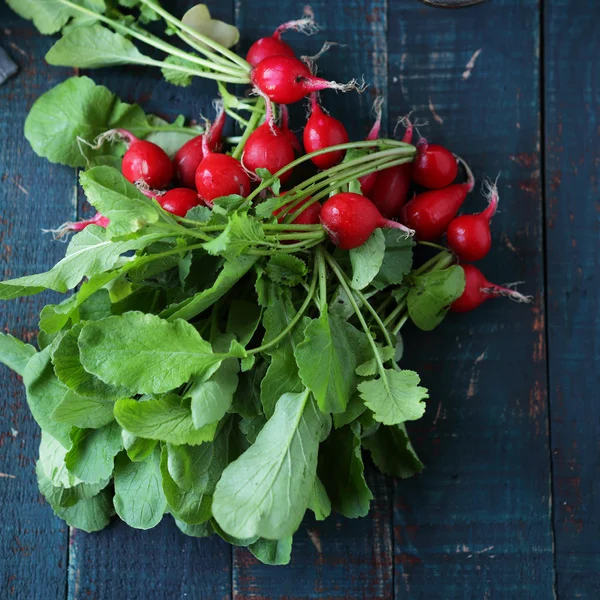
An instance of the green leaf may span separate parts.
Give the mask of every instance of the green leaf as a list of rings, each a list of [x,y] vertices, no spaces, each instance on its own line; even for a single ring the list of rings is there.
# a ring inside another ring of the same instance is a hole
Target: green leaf
[[[52,507],[57,516],[64,520],[70,526],[88,532],[93,532],[101,530],[109,524],[110,518],[114,513],[109,489],[105,489],[90,497],[78,498],[71,496],[69,502],[61,504],[61,500],[64,500],[62,489],[54,486],[37,463],[36,470],[37,477],[40,490]]]
[[[272,180],[271,184],[269,186],[276,197],[279,197],[281,185],[279,178],[274,178],[272,173],[268,169],[264,168],[256,168],[256,174],[260,177],[261,181]],[[258,215],[264,217],[271,216],[270,215]]]
[[[367,516],[373,496],[364,478],[364,466],[361,453],[360,424],[355,423],[333,431],[321,446],[319,453],[319,459],[318,474],[325,487],[333,509],[340,514],[349,518]]]
[[[87,323],[82,329],[79,339],[81,362],[86,371],[99,377],[102,381],[114,385],[127,387],[135,393],[157,393],[169,391],[188,381],[191,376],[208,377],[217,369],[224,356],[212,353],[211,345],[203,339],[194,327],[181,319],[169,322],[157,316],[138,312],[130,312],[120,316],[114,316],[100,321]]]
[[[42,431],[39,449],[39,457],[38,464],[46,476],[54,486],[66,489],[77,487],[82,482],[75,475],[69,472],[66,466],[65,461],[67,450],[61,442],[46,432]]]
[[[238,383],[239,362],[235,357],[223,361],[218,368],[208,379],[193,377],[191,381],[191,386],[185,395],[191,399],[191,410],[194,426],[198,429],[220,420],[230,409]],[[215,351],[227,352],[229,336],[223,336],[215,342]]]
[[[253,417],[242,417],[239,423],[240,430],[244,435],[247,441],[251,444],[255,442],[258,435],[263,428],[267,421],[266,417],[261,413]]]
[[[71,445],[69,434],[70,426],[54,421],[51,416],[54,409],[60,404],[68,390],[55,376],[50,358],[52,346],[49,346],[40,352],[32,356],[28,362],[23,373],[23,379],[26,390],[28,405],[35,420],[42,430],[48,433],[55,438],[67,449]]]
[[[174,85],[184,87],[189,86],[192,82],[192,74],[183,71],[172,69],[164,65],[161,69],[161,71],[165,80]],[[170,64],[187,68],[196,71],[202,67],[190,61],[177,56],[168,56],[164,62]]]
[[[0,363],[4,364],[18,374],[23,375],[27,364],[32,356],[36,354],[36,349],[32,346],[23,342],[9,334],[4,334],[0,333]]]
[[[213,213],[212,213],[211,209],[204,205],[199,205],[194,207],[187,212],[185,218],[202,223],[208,222],[211,218]]]
[[[75,287],[84,277],[90,277],[113,268],[123,253],[144,247],[157,238],[157,234],[142,237],[123,241],[112,241],[108,239],[104,229],[93,224],[74,236],[66,251],[66,256],[49,271],[44,273],[26,276],[0,283],[0,300],[11,299],[36,294],[47,289],[63,292]]]
[[[303,341],[297,346],[294,353],[302,382],[313,393],[322,412],[343,413],[356,388],[357,380],[355,372],[358,362],[358,358],[364,351],[360,345],[364,346],[360,332],[347,322],[331,314],[323,313],[319,319],[312,320],[305,329]]]
[[[70,18],[79,14],[79,11],[64,4],[59,0],[7,0],[7,4],[18,14],[25,19],[32,20],[34,25],[42,34],[47,35],[53,34],[59,31],[66,25]],[[78,4],[102,14],[106,8],[103,0],[74,0],[73,4]]]
[[[124,447],[127,453],[128,458],[133,462],[139,462],[145,460],[153,451],[157,444],[157,440],[152,440],[138,437],[123,429],[121,433]]]
[[[399,285],[403,280],[405,275],[409,273],[412,267],[413,248],[415,244],[412,238],[408,238],[402,233],[395,229],[382,230],[385,240],[385,253],[379,272],[373,281],[374,286],[381,289],[389,285]]]
[[[102,480],[110,478],[113,472],[115,455],[122,449],[122,441],[120,428],[115,422],[98,429],[82,429],[74,428],[71,432],[72,448],[66,453],[65,463],[69,471],[81,480],[87,483],[97,483]]]
[[[413,322],[421,329],[427,331],[434,329],[445,317],[452,303],[462,295],[465,285],[464,270],[457,264],[444,270],[427,273],[414,278],[412,287],[407,298],[407,306],[409,315]]]
[[[254,256],[244,255],[235,259],[226,261],[215,282],[212,286],[177,304],[170,306],[160,314],[160,316],[171,321],[175,319],[181,319],[190,320],[204,311],[217,301],[235,285],[257,261],[258,257]]]
[[[404,479],[421,472],[424,466],[414,451],[404,425],[398,425],[390,427],[382,426],[374,434],[363,439],[363,446],[370,451],[372,460],[381,472],[396,477]]]
[[[418,386],[420,379],[417,373],[407,370],[398,371],[389,369],[385,369],[383,373],[376,379],[361,382],[358,386],[358,390],[365,403],[373,412],[376,420],[386,425],[400,424],[406,421],[418,419],[423,416],[425,409],[424,399],[429,397],[426,389]]]
[[[52,354],[52,359],[55,373],[59,380],[71,390],[77,394],[71,395],[67,405],[79,413],[84,412],[85,408],[77,411],[75,403],[84,401],[84,399],[77,400],[77,396],[89,397],[88,404],[90,410],[94,405],[98,411],[102,412],[102,406],[108,406],[112,415],[112,401],[131,395],[127,388],[107,384],[102,381],[84,369],[81,363],[78,340],[83,324],[78,324],[66,332],[54,347]],[[91,425],[77,425],[81,427],[94,427]],[[68,416],[68,410],[63,415]],[[84,413],[77,416],[84,417]]]
[[[361,290],[367,286],[377,275],[382,265],[386,248],[384,234],[381,229],[376,229],[367,241],[357,248],[350,250],[349,254],[353,272],[352,285],[354,289]]]
[[[292,535],[298,527],[311,498],[316,472],[318,446],[327,424],[326,420],[319,412],[307,391],[296,394],[284,394],[277,403],[274,414],[259,434],[255,443],[239,458],[226,468],[216,488],[213,500],[213,515],[224,531],[238,538],[264,537],[270,539],[280,539]]]
[[[118,456],[115,467],[114,480],[115,495],[113,500],[116,511],[120,518],[130,526],[139,529],[149,529],[157,525],[161,520],[167,508],[167,502],[162,489],[162,481],[160,469],[160,449],[156,448],[152,454],[145,460],[141,462],[130,462],[124,454]]]
[[[256,303],[245,300],[237,299],[233,299],[229,307],[226,329],[227,334],[234,335],[242,346],[246,346],[250,342],[260,323],[262,315],[262,310]]]
[[[245,198],[238,194],[231,194],[231,195],[219,197],[214,199],[212,209],[213,216],[211,220],[215,222],[215,215],[219,216],[215,223],[225,223],[228,221],[223,217],[235,213],[245,202]],[[245,215],[247,213],[237,213]]]
[[[95,150],[90,147],[99,135],[114,128],[124,128],[139,136],[143,136],[148,126],[145,114],[139,106],[123,103],[108,88],[95,84],[89,77],[71,77],[43,94],[34,103],[25,121],[25,136],[38,156],[44,157],[52,162],[77,167],[86,167],[86,156],[96,157],[101,153],[112,152],[122,152],[121,145],[114,145],[108,151],[106,145],[101,149]]]
[[[204,523],[197,525],[190,525],[179,520],[175,518],[175,523],[179,530],[186,535],[193,537],[199,538],[203,538],[211,536],[215,533],[211,523],[209,522]]]
[[[58,66],[66,66],[82,68],[93,68],[131,64],[148,64],[149,58],[140,53],[136,46],[121,34],[114,32],[99,24],[93,24],[88,26],[71,29],[50,48],[45,58],[48,64]]]
[[[338,429],[353,422],[365,412],[366,407],[362,399],[356,391],[351,397],[344,413],[334,414],[333,417],[334,428]]]
[[[229,218],[227,225],[223,232],[213,240],[204,244],[204,248],[210,255],[220,255],[225,256],[231,259],[239,256],[248,249],[256,244],[260,245],[265,239],[265,235],[263,230],[258,221],[246,213],[233,213]]]
[[[110,237],[123,235],[137,231],[145,226],[166,218],[166,214],[156,202],[146,197],[117,170],[107,166],[100,166],[81,173],[79,179],[88,200],[100,213],[107,217],[110,221],[107,231]]]
[[[193,423],[189,400],[182,401],[180,397],[174,394],[168,394],[157,400],[139,401],[131,399],[123,399],[116,402],[114,410],[114,414],[117,421],[124,429],[136,436],[148,439],[165,441],[176,444],[184,444],[197,445],[213,439],[215,434],[217,423],[213,423],[196,430]]]
[[[356,369],[356,374],[363,377],[372,376],[376,374],[378,369],[378,363],[374,356],[370,358],[370,359],[359,365]],[[378,353],[382,363],[384,363],[395,358],[395,348],[384,346],[377,344]]]
[[[81,428],[87,428],[96,429],[108,424],[114,420],[113,414],[114,402],[98,397],[83,397],[74,392],[69,390],[50,415],[51,419],[58,422]]]
[[[325,520],[331,513],[331,503],[324,486],[324,485],[317,475],[315,482],[310,502],[308,508],[313,511],[316,520],[321,521]]]
[[[263,414],[260,393],[261,382],[266,372],[268,365],[267,361],[260,361],[253,369],[245,373],[240,374],[238,386],[234,395],[231,411],[240,415],[246,418],[251,418]]]
[[[273,212],[278,208],[282,201],[280,196],[276,195],[263,201],[255,207],[255,212],[258,217],[264,219],[268,219],[273,216]]]
[[[279,540],[269,540],[261,538],[248,546],[248,550],[259,560],[264,564],[273,565],[285,565],[289,564],[291,557],[292,541],[292,537],[290,536]]]
[[[302,281],[308,272],[306,264],[304,261],[290,254],[278,254],[271,257],[267,264],[265,272],[268,278],[275,284],[286,286],[296,286]]]

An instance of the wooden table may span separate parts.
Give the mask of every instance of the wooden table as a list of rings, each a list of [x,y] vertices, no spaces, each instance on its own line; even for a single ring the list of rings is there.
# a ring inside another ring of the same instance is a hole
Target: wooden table
[[[289,35],[299,54],[314,54],[326,39],[343,43],[320,60],[322,71],[339,82],[363,74],[371,86],[364,95],[323,93],[324,103],[348,124],[357,140],[370,126],[369,106],[376,94],[385,94],[387,130],[392,132],[397,117],[412,111],[426,137],[446,144],[469,161],[477,175],[500,176],[501,209],[494,221],[494,250],[481,267],[496,282],[523,280],[522,290],[535,296],[530,306],[495,300],[469,316],[451,316],[436,332],[408,334],[406,365],[418,369],[431,393],[427,416],[409,429],[427,469],[420,477],[402,483],[369,472],[375,496],[369,518],[353,521],[334,517],[321,524],[307,518],[296,536],[292,564],[278,568],[262,566],[243,549],[233,549],[218,539],[197,540],[182,536],[168,517],[154,531],[134,531],[120,523],[93,535],[66,528],[38,493],[34,471],[40,432],[29,413],[19,377],[0,369],[0,503],[3,521],[0,542],[0,598],[80,599],[287,598],[558,599],[600,597],[599,333],[600,176],[600,27],[596,0],[497,0],[458,12],[429,8],[414,0],[316,0],[311,3],[323,30],[311,38]],[[48,269],[64,252],[65,248],[40,231],[86,214],[74,171],[36,157],[23,137],[23,121],[35,98],[74,72],[44,65],[43,55],[53,42],[1,5],[0,42],[21,67],[21,73],[0,88],[0,252],[3,279]],[[123,68],[85,72],[121,96],[163,116],[209,114],[215,87],[200,81],[185,90],[164,83],[154,70]],[[244,45],[301,13],[303,3],[220,0],[209,5],[215,15],[240,27]],[[38,313],[48,294],[0,304],[0,326],[25,339],[35,339]],[[164,2],[176,15],[194,3],[190,0]],[[475,193],[465,207],[472,212],[482,208],[484,200]]]

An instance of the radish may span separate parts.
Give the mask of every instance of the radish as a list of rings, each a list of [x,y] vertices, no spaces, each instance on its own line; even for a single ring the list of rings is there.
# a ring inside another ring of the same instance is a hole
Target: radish
[[[483,212],[472,215],[464,215],[454,218],[450,223],[447,230],[448,245],[460,260],[471,262],[483,259],[488,253],[491,247],[490,222],[497,209],[499,199],[496,186],[488,184],[488,191],[486,195],[489,201],[488,207]]]
[[[275,125],[265,122],[254,131],[247,139],[242,157],[242,165],[254,173],[259,168],[266,168],[272,175],[294,160],[295,156],[293,147],[281,129]],[[283,184],[291,175],[293,170],[289,169],[278,178]]]
[[[531,301],[531,297],[523,295],[509,287],[498,286],[489,282],[478,268],[473,265],[467,264],[462,266],[465,277],[465,288],[462,294],[451,306],[452,312],[468,312],[477,308],[484,302],[489,299],[501,296],[505,296],[517,302],[523,302],[527,303]]]
[[[96,225],[105,228],[109,225],[109,219],[97,212],[92,218],[73,222],[66,222],[56,229],[42,230],[45,233],[52,233],[54,239],[57,240],[73,232],[77,232],[81,231],[90,225]]]
[[[202,203],[201,199],[196,191],[184,187],[172,189],[161,195],[155,195],[156,199],[163,209],[172,214],[182,217],[184,217],[190,209]]]
[[[302,211],[292,222],[292,224],[309,225],[318,224],[322,207],[319,202],[314,202],[307,208]],[[308,201],[310,200],[310,196],[301,202],[289,212],[294,213]],[[288,206],[287,204],[273,212],[276,217],[277,215]],[[277,222],[282,222],[285,217],[280,217]]]
[[[229,155],[212,152],[205,136],[203,148],[204,157],[198,167],[195,176],[196,189],[201,199],[207,206],[212,207],[214,199],[235,194],[245,197],[250,193],[251,186],[249,177],[242,165],[237,159]]]
[[[305,126],[303,136],[304,147],[307,153],[311,153],[332,146],[349,142],[349,136],[342,122],[332,117],[324,112],[317,99],[317,93],[311,94],[311,114]],[[341,162],[346,152],[342,150],[338,150],[329,153],[316,156],[310,159],[319,169],[327,169]]]
[[[382,113],[383,97],[379,96],[375,101],[373,105],[373,109],[376,115],[376,119],[369,133],[366,138],[367,141],[372,141],[378,139],[381,127]],[[363,195],[369,196],[369,194],[373,188],[379,172],[373,172],[359,178],[359,181]]]
[[[309,35],[317,30],[317,27],[312,12],[309,12],[305,18],[287,22],[279,26],[275,31],[272,36],[261,38],[254,42],[247,53],[246,60],[254,67],[258,65],[262,60],[271,56],[280,55],[291,57],[296,57],[293,49],[285,42],[281,38],[282,33],[289,30],[298,31]]]
[[[183,145],[177,152],[173,160],[173,164],[176,178],[182,186],[189,188],[195,189],[195,174],[198,167],[204,156],[203,147],[203,139],[205,135],[209,135],[208,145],[211,150],[216,150],[221,143],[222,133],[225,122],[225,111],[221,109],[209,131],[202,135],[194,137]]]
[[[287,56],[270,56],[254,67],[251,73],[251,81],[261,94],[277,104],[290,104],[298,101],[310,93],[328,88],[346,92],[355,89],[362,91],[362,87],[354,80],[346,84],[342,84],[330,81],[314,76],[303,62],[296,58]]]
[[[463,162],[468,174],[468,182],[461,184],[455,184],[443,189],[424,192],[413,197],[401,210],[401,218],[410,228],[414,229],[417,237],[423,241],[432,241],[442,236],[462,205],[467,195],[474,188],[474,178],[468,166]]]
[[[403,230],[407,235],[413,235],[414,231],[397,222],[391,221],[383,217],[375,205],[368,199],[360,194],[346,192],[334,195],[323,204],[320,216],[320,220],[331,241],[341,249],[348,250],[358,247],[367,241],[375,229],[387,227]]]
[[[115,133],[128,144],[128,148],[123,157],[121,170],[125,178],[132,183],[140,181],[155,189],[163,189],[168,186],[173,176],[173,164],[164,150],[154,143],[139,139],[130,132],[123,129],[118,129],[102,135],[102,137]]]
[[[418,153],[413,163],[412,172],[412,178],[417,184],[430,189],[439,189],[444,188],[449,185],[456,179],[458,172],[457,160],[451,152],[439,145],[429,145],[425,139],[421,138],[417,145]]]
[[[289,127],[289,111],[286,105],[281,105],[279,109],[281,117],[281,130],[285,137],[287,138],[295,152],[301,154],[303,149],[296,135]]]

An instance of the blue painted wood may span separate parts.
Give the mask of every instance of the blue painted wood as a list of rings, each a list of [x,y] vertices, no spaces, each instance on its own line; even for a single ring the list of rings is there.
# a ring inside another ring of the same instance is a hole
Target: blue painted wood
[[[303,523],[295,538],[290,566],[274,568],[262,565],[244,549],[236,548],[233,552],[233,594],[235,598],[392,598],[393,592],[390,489],[387,479],[374,471],[369,474],[371,487],[375,496],[369,516],[362,519],[350,520],[335,516],[320,523],[309,517]],[[334,117],[341,119],[348,129],[351,139],[363,139],[372,125],[371,104],[377,94],[385,94],[387,86],[386,21],[386,0],[338,0],[332,1],[321,0],[309,3],[322,30],[310,37],[291,32],[284,37],[299,55],[315,55],[326,40],[346,45],[333,48],[319,60],[319,69],[326,77],[341,81],[363,77],[370,85],[368,91],[360,96],[354,93],[343,94],[327,91],[321,92],[321,101]],[[255,40],[271,33],[282,22],[302,16],[303,3],[262,2],[259,10],[257,2],[237,2],[237,25],[242,34],[242,45],[245,49]],[[293,129],[301,130],[306,118],[304,102],[291,106]]]
[[[554,473],[554,512],[558,598],[600,598],[600,462],[598,458],[600,420],[598,411],[600,360],[600,327],[598,306],[600,235],[600,202],[598,198],[598,182],[600,175],[600,143],[598,139],[600,95],[597,56],[600,46],[600,28],[597,17],[597,2],[584,0],[575,3],[564,0],[549,0],[545,6],[545,67],[546,197],[549,347],[551,422],[551,442]]]
[[[429,139],[446,145],[469,161],[475,173],[494,177],[500,172],[500,211],[493,223],[493,250],[480,267],[492,282],[525,281],[521,289],[535,296],[531,307],[495,299],[469,315],[451,315],[439,329],[427,335],[409,328],[406,333],[407,358],[405,365],[416,369],[431,392],[426,418],[409,428],[427,469],[416,479],[395,482],[394,511],[396,597],[423,598],[553,598],[553,572],[544,319],[543,229],[540,169],[539,8],[538,0],[496,0],[460,11],[442,11],[413,2],[390,4],[388,41],[390,118],[412,111],[414,119],[430,123],[420,129]],[[465,202],[466,212],[478,212],[486,203],[477,191]]]
[[[38,35],[31,24],[16,17],[3,2],[0,6],[2,43],[19,63],[20,73],[5,82],[0,89],[0,273],[2,279],[48,270],[64,253],[64,246],[41,232],[59,219],[74,218],[74,191],[75,178],[72,170],[55,166],[35,156],[23,137],[23,123],[31,104],[44,91],[61,81],[69,72],[65,69],[47,69],[42,58],[52,41]],[[40,435],[38,427],[29,412],[21,379],[0,364],[0,505],[2,509],[2,522],[0,538],[0,597],[20,600],[62,598],[66,589],[67,529],[64,523],[53,516],[52,511],[38,492],[35,471]],[[53,297],[47,294],[10,302],[0,302],[0,329],[30,342],[35,342],[38,311]]]

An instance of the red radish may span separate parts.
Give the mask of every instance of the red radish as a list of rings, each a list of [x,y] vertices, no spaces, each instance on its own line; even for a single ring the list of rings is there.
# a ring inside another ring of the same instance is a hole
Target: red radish
[[[161,195],[155,195],[156,199],[163,209],[172,214],[182,217],[184,217],[190,209],[203,203],[196,191],[188,188],[174,188]]]
[[[349,142],[349,136],[342,122],[325,113],[319,103],[315,92],[311,96],[311,114],[305,126],[303,136],[304,147],[307,153],[311,153],[332,146]],[[341,162],[346,152],[342,150],[338,150],[311,158],[311,160],[319,169],[327,169]]]
[[[202,135],[194,137],[183,145],[177,152],[173,160],[175,175],[176,179],[185,187],[195,189],[195,174],[198,167],[204,156],[203,147],[203,141],[204,135],[209,135],[208,145],[211,150],[216,150],[221,143],[222,133],[225,122],[225,112],[221,109],[209,131]]]
[[[280,128],[266,121],[254,131],[246,141],[242,158],[242,163],[246,169],[255,172],[259,168],[267,168],[272,175],[294,160],[295,156],[293,147]],[[279,177],[282,184],[291,176],[293,170],[289,169]]]
[[[412,172],[412,177],[415,182],[424,187],[431,189],[439,189],[447,187],[456,179],[458,172],[457,160],[452,153],[443,147],[438,145],[429,145],[423,137],[417,145],[418,153],[413,163]]]
[[[314,16],[311,11],[305,18],[287,22],[279,26],[275,31],[272,36],[261,38],[252,44],[247,54],[246,59],[253,67],[258,65],[264,59],[271,56],[279,55],[295,57],[293,49],[285,42],[281,38],[282,33],[289,30],[297,31],[308,34],[314,33],[317,29],[314,19]]]
[[[376,115],[376,119],[369,133],[366,138],[367,141],[372,141],[378,139],[380,133],[381,125],[382,113],[383,97],[378,97],[373,104],[373,109]],[[369,196],[369,194],[373,188],[379,172],[375,171],[359,178],[359,181],[363,195]]]
[[[168,186],[173,176],[173,164],[164,150],[154,143],[139,139],[130,132],[123,129],[118,129],[103,135],[116,133],[127,142],[128,148],[123,157],[121,170],[125,178],[132,183],[140,181],[155,189],[163,189]]]
[[[387,227],[403,230],[407,235],[413,235],[413,231],[401,224],[384,218],[372,202],[360,194],[346,192],[334,195],[323,204],[320,216],[320,220],[331,241],[341,249],[348,250],[358,247],[367,241],[375,229]]]
[[[289,127],[289,111],[286,105],[281,105],[279,108],[281,116],[281,130],[290,143],[293,149],[299,154],[301,154],[303,149],[296,135]]]
[[[465,278],[465,288],[462,294],[451,306],[452,312],[468,312],[477,308],[484,302],[489,299],[501,296],[505,296],[515,301],[527,303],[531,301],[531,297],[523,295],[509,287],[498,286],[489,282],[478,268],[473,265],[466,264],[461,266],[464,272]]]
[[[491,247],[490,222],[497,209],[499,199],[496,186],[492,184],[489,188],[487,195],[489,202],[488,207],[483,212],[472,215],[462,215],[453,219],[449,225],[447,231],[448,245],[460,260],[471,262],[483,259],[488,253]]]
[[[57,240],[73,232],[77,232],[81,231],[90,225],[96,225],[105,228],[109,225],[109,219],[97,212],[92,218],[73,222],[66,222],[56,229],[42,230],[45,233],[52,233],[54,239]]]
[[[314,202],[307,208],[302,211],[292,222],[292,224],[310,225],[319,223],[319,218],[322,207],[319,202]],[[309,201],[310,197],[305,199],[290,211],[290,213],[294,213],[301,207]],[[276,217],[277,215],[288,206],[287,204],[273,212]],[[280,217],[277,222],[282,222],[285,217]]]
[[[270,56],[262,61],[252,70],[251,77],[252,82],[261,94],[277,104],[288,104],[296,102],[312,92],[329,88],[344,91],[349,91],[353,89],[360,89],[355,80],[346,84],[342,84],[330,81],[314,76],[303,62],[296,58],[287,56]]]
[[[432,241],[442,236],[462,205],[467,195],[474,188],[474,178],[468,166],[463,162],[468,174],[467,183],[451,185],[445,189],[428,191],[414,196],[401,210],[402,220],[411,228],[415,230],[417,238],[423,241]]]

